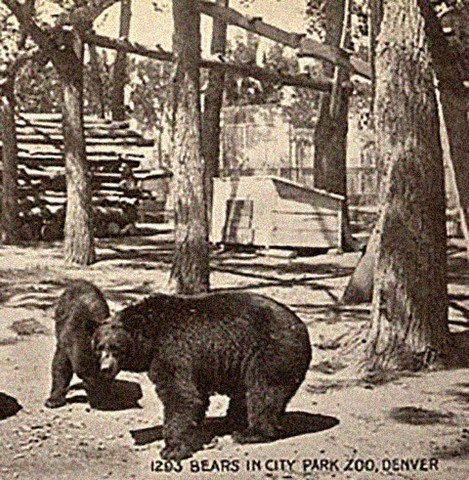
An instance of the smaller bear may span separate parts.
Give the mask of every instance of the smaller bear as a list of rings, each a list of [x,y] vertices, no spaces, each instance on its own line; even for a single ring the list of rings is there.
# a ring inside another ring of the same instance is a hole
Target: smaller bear
[[[218,292],[192,296],[155,294],[125,308],[96,330],[93,343],[101,362],[101,368],[115,376],[121,370],[147,372],[164,407],[164,423],[163,434],[165,446],[161,453],[162,458],[178,461],[190,456],[202,446],[200,427],[209,404],[209,396],[216,393],[229,395],[230,401],[226,419],[229,426],[236,428],[235,439],[241,443],[268,441],[279,437],[281,420],[288,402],[296,392],[304,379],[311,360],[311,348],[307,328],[298,316],[285,306],[269,298],[260,295],[238,292]]]
[[[108,383],[111,379],[106,374],[105,370],[101,371],[99,360],[95,355],[91,343],[94,330],[110,316],[109,307],[101,291],[89,281],[77,280],[70,283],[58,300],[55,311],[55,323],[56,349],[52,364],[52,386],[50,396],[45,402],[45,406],[49,408],[57,408],[66,404],[66,394],[74,372],[84,381],[88,397],[99,396],[99,388]]]

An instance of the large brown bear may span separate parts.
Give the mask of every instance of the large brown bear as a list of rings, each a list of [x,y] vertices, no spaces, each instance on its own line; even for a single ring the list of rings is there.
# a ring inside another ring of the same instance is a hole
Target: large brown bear
[[[166,459],[180,460],[189,456],[201,447],[199,426],[204,418],[211,393],[227,394],[230,398],[227,420],[241,432],[235,432],[235,439],[242,443],[266,441],[278,438],[280,420],[289,401],[302,383],[311,360],[311,348],[306,326],[295,314],[282,304],[263,296],[247,293],[228,293],[224,292],[192,296],[177,296],[156,294],[125,308],[96,330],[94,344],[103,367],[115,375],[121,370],[147,372],[164,406],[164,433],[165,447],[160,454]]]
[[[52,361],[52,387],[50,395],[44,405],[50,408],[56,408],[66,404],[66,394],[74,372],[84,381],[88,396],[92,398],[99,394],[101,387],[107,383],[109,378],[101,372],[100,364],[92,348],[91,342],[95,329],[110,316],[108,305],[101,291],[91,283],[83,280],[77,280],[71,282],[60,297],[56,306],[55,315],[56,350]]]

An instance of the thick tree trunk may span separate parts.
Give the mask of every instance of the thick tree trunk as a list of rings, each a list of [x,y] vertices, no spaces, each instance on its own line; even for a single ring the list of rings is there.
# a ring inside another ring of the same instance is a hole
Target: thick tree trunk
[[[466,224],[469,225],[469,163],[467,159],[467,145],[469,145],[469,133],[467,117],[468,94],[463,82],[458,55],[446,39],[442,31],[441,26],[430,4],[422,3],[422,11],[425,21],[425,29],[436,75],[439,83],[440,99],[449,143],[450,155],[454,170],[457,189]],[[358,264],[344,292],[342,302],[348,304],[372,302],[374,264],[376,257],[376,240],[377,232],[373,231],[366,252]],[[382,0],[372,0],[372,59],[374,59],[374,42],[378,33],[382,15]],[[378,168],[383,169],[382,162],[378,162]]]
[[[383,17],[377,45],[375,113],[377,137],[377,153],[389,168],[383,186],[384,192],[374,276],[375,280],[372,311],[372,325],[367,345],[367,365],[372,370],[386,368],[418,369],[445,359],[450,341],[447,319],[447,285],[444,172],[434,85],[434,76],[418,0],[389,0],[384,2]]]
[[[63,90],[62,113],[67,193],[67,204],[64,237],[64,254],[66,261],[81,265],[89,265],[95,261],[95,255],[93,229],[92,208],[91,176],[86,154],[83,118],[83,45],[79,36],[70,31],[65,46],[67,55],[62,56],[62,63],[55,65],[59,74]]]
[[[437,78],[443,117],[448,139],[451,161],[454,169],[456,184],[466,226],[469,225],[469,164],[467,150],[469,143],[469,133],[467,112],[469,96],[467,89],[464,85],[461,69],[461,63],[459,55],[446,39],[433,9],[426,3],[422,3],[422,12],[424,16],[427,36],[429,40],[429,46]],[[466,246],[469,251],[469,242]]]
[[[323,68],[324,74],[328,77],[338,76],[337,80],[339,89],[338,95],[334,98],[328,93],[322,94],[318,120],[315,133],[314,183],[316,188],[321,189],[347,197],[346,178],[347,141],[348,123],[349,93],[341,88],[349,79],[347,72],[343,70],[336,71],[332,64],[325,62]],[[325,26],[326,30],[325,43],[336,46],[340,46],[343,35],[344,20],[349,12],[346,12],[347,0],[326,0],[325,7]],[[345,248],[349,249],[351,241],[349,236],[348,219],[348,211],[346,207],[344,217],[345,225],[342,243]]]
[[[173,0],[174,35],[173,50],[176,56],[174,92],[173,172],[173,178],[175,221],[175,250],[170,279],[170,288],[180,293],[190,294],[209,291],[209,263],[208,230],[205,184],[205,167],[201,153],[200,128],[200,81],[199,76],[200,50],[200,18],[195,3],[190,0]]]
[[[112,107],[112,118],[116,121],[122,121],[126,119],[125,100],[125,87],[127,79],[127,57],[125,52],[121,50],[117,50],[113,70],[113,84]],[[121,4],[120,23],[119,38],[125,39],[129,38],[131,14],[131,0],[120,0]]]
[[[208,84],[205,96],[204,108],[202,123],[201,148],[206,167],[206,180],[207,206],[209,214],[211,214],[212,200],[213,193],[212,178],[219,176],[220,136],[221,129],[220,122],[220,118],[223,101],[224,85],[225,73],[223,69],[214,68],[210,70]],[[225,53],[226,47],[227,24],[223,21],[215,17],[213,23],[211,50],[211,54],[221,53]],[[227,7],[230,2],[227,0],[216,0],[220,6]]]
[[[14,89],[15,77],[12,75],[7,78],[6,83],[2,86],[1,99],[1,127],[2,131],[1,135],[3,144],[2,151],[3,170],[2,175],[2,242],[5,244],[16,244],[19,239],[18,196],[18,154],[15,119],[15,104]]]

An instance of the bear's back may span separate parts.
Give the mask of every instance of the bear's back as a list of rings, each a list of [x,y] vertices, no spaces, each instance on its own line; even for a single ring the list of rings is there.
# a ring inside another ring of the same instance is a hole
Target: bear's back
[[[195,372],[206,378],[211,378],[211,389],[221,392],[227,391],[243,377],[248,364],[255,358],[258,365],[265,365],[273,378],[284,378],[290,376],[303,375],[307,368],[311,359],[311,349],[307,329],[303,322],[287,307],[267,297],[244,292],[216,292],[192,296],[156,294],[133,306],[122,319],[130,330],[140,330],[143,336],[152,339],[156,354],[167,362],[179,364],[186,362],[190,363]]]
[[[54,314],[56,333],[57,338],[64,337],[71,337],[71,340],[79,334],[90,338],[89,323],[99,323],[109,317],[110,311],[107,303],[101,291],[90,282],[83,280],[75,280],[70,282],[58,300]]]

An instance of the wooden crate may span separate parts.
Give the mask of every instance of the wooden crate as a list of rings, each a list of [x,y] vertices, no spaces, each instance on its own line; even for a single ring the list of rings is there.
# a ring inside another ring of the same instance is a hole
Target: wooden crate
[[[249,177],[214,179],[214,193],[210,239],[214,243],[234,244],[268,247],[317,248],[341,248],[343,221],[344,198],[321,190],[310,188],[283,178],[272,176],[253,176]]]

